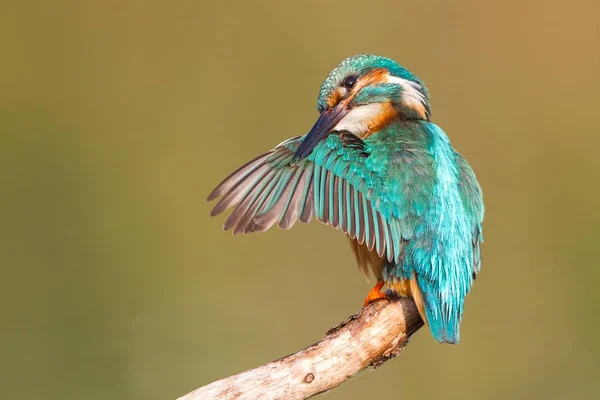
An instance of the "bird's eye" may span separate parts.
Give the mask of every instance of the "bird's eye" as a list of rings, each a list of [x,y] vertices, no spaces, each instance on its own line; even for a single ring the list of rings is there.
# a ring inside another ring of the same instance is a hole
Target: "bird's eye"
[[[343,86],[347,89],[351,89],[355,84],[358,78],[357,75],[348,75],[343,82]]]

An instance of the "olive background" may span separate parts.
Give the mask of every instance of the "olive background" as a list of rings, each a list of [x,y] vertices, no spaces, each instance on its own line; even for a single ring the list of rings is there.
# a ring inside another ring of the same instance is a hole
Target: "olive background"
[[[491,399],[593,399],[600,390],[600,312],[599,279],[600,178],[598,113],[600,85],[599,3],[595,1],[294,1],[120,1],[2,2],[0,14],[0,393],[10,399],[173,399],[207,383],[284,356],[318,340],[328,328],[359,309],[371,285],[359,273],[344,234],[318,223],[298,224],[292,230],[234,237],[220,230],[224,217],[210,218],[206,196],[231,170],[289,137],[305,133],[317,118],[316,97],[321,82],[342,59],[363,51],[394,58],[424,80],[432,94],[433,120],[448,133],[454,146],[469,159],[483,188],[486,207],[482,272],[467,301],[459,346],[438,345],[425,328],[418,332],[400,357],[376,370],[362,373],[326,395],[328,399],[398,398]]]

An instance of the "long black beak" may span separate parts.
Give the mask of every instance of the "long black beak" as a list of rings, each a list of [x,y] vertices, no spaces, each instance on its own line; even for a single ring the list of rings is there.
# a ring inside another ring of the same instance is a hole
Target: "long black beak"
[[[348,112],[345,104],[341,103],[334,107],[322,112],[320,116],[310,131],[305,137],[298,148],[295,154],[296,158],[303,158],[309,155],[319,142],[326,137],[332,130],[344,117]]]

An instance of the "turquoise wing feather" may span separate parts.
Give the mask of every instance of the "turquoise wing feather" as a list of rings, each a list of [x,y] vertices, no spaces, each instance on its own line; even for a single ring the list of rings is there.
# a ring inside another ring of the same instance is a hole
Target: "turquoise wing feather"
[[[385,189],[389,171],[381,168],[381,164],[374,161],[367,150],[367,145],[353,135],[341,133],[331,135],[317,146],[305,160],[295,160],[294,153],[304,137],[296,137],[288,140],[243,166],[228,177],[209,195],[208,200],[222,196],[210,214],[215,216],[228,208],[234,208],[224,225],[225,230],[233,229],[234,234],[263,231],[278,223],[279,228],[290,229],[297,221],[308,222],[314,217],[323,222],[341,230],[360,243],[366,243],[369,249],[376,249],[377,253],[391,261],[397,261],[401,255],[401,238],[409,238],[412,227],[398,217],[407,216],[400,207],[400,202]]]

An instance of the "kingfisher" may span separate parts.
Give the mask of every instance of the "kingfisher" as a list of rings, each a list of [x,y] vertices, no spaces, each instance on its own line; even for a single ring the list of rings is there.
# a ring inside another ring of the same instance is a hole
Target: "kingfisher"
[[[446,133],[432,121],[429,93],[422,81],[392,59],[368,54],[357,54],[341,62],[322,83],[317,100],[318,119],[308,134],[291,138],[245,164],[220,183],[208,196],[208,201],[221,197],[210,213],[214,216],[231,207],[232,211],[222,227],[237,234],[265,231],[276,224],[283,229],[290,229],[298,220],[306,224],[314,218],[345,233],[360,270],[368,277],[370,273],[378,280],[365,299],[364,305],[392,294],[413,298],[421,316],[438,342],[456,344],[460,339],[459,329],[466,297],[480,270],[480,248],[484,210],[482,192],[471,166],[452,146]]]

